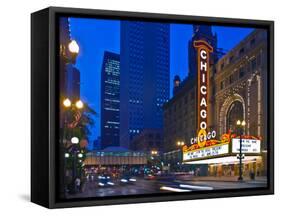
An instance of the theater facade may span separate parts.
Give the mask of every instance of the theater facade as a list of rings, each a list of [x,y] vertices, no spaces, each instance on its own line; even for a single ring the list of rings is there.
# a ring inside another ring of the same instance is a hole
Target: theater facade
[[[210,61],[211,52],[215,52],[207,40],[198,40],[194,42],[194,46],[197,50],[197,75],[183,82],[181,88],[173,98],[164,105],[164,145],[167,153],[175,150],[177,141],[183,142],[184,146],[179,149],[182,153],[182,163],[194,167],[202,167],[204,175],[215,176],[237,176],[239,171],[239,159],[240,141],[242,145],[242,154],[243,175],[246,176],[253,172],[257,175],[266,175],[267,159],[267,139],[266,135],[267,111],[267,46],[267,32],[259,29],[255,29],[237,45],[216,62]],[[242,130],[238,130],[237,120],[243,120],[244,124]]]

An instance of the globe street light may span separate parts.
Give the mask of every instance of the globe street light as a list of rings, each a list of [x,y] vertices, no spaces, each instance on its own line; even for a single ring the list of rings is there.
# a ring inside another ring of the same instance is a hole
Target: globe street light
[[[78,144],[79,143],[79,139],[76,137],[72,137],[71,139],[71,143],[74,144]]]
[[[67,45],[65,44],[61,44],[60,47],[60,54],[63,60],[66,64],[75,64],[77,55],[78,55],[80,49],[78,44],[75,40],[71,40]]]
[[[69,98],[65,98],[63,101],[63,106],[67,108],[73,107],[72,108],[82,109],[84,107],[84,103],[80,100],[79,100],[74,103],[72,103],[72,102]]]
[[[78,54],[79,52],[79,47],[76,41],[74,40],[70,40],[72,41],[68,44],[68,48],[70,52],[74,54]]]
[[[77,109],[82,109],[84,105],[82,101],[80,100],[78,100],[75,104],[75,105]]]
[[[67,98],[63,100],[63,105],[67,108],[71,106],[71,102],[70,99]]]
[[[242,136],[244,128],[246,124],[245,120],[237,120],[236,125],[237,125],[240,138],[240,143],[239,154],[238,159],[239,157],[239,175],[238,180],[241,181],[243,180],[242,165],[242,161],[243,157],[242,152]]]
[[[70,156],[70,154],[69,153],[65,153],[65,158],[69,158]]]
[[[178,145],[180,147],[185,145],[186,144],[182,141],[178,141],[177,143],[177,147]]]
[[[151,153],[153,155],[157,155],[158,153],[158,151],[154,150],[152,150]]]

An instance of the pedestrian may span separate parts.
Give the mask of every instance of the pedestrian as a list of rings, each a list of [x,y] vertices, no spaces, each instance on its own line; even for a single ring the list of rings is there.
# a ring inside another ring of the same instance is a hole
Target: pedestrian
[[[80,190],[81,181],[80,178],[77,177],[75,180],[75,192],[79,192]]]
[[[254,180],[255,178],[255,174],[253,168],[250,172],[250,176],[251,180]]]

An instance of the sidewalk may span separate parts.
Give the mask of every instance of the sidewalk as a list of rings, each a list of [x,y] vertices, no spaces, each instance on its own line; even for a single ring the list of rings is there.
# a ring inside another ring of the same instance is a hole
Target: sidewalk
[[[218,177],[212,176],[191,176],[187,178],[181,179],[180,177],[179,180],[190,181],[214,181],[231,182],[237,182],[238,176],[222,176]],[[250,179],[250,177],[247,176],[243,177],[243,179],[244,182],[255,183],[266,183],[267,181],[267,177],[265,176],[259,176],[254,179],[255,180]]]

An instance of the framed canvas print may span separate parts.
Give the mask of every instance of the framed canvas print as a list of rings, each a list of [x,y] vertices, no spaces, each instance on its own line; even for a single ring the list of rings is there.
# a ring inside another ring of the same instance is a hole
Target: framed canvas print
[[[194,199],[273,194],[273,119],[274,112],[273,107],[273,21],[250,20],[173,15],[49,7],[31,15],[31,50],[32,54],[31,77],[31,98],[32,133],[31,154],[31,201],[50,208]]]

